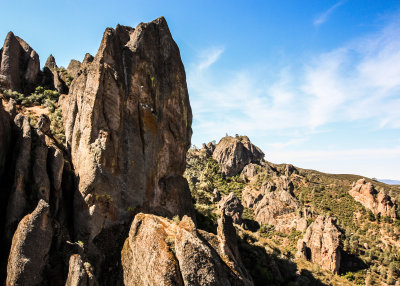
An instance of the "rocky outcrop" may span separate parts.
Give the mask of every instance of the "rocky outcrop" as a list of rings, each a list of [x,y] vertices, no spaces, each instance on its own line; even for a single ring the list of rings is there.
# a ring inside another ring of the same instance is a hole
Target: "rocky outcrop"
[[[80,74],[80,70],[82,63],[80,61],[73,59],[72,59],[69,64],[67,68],[67,70],[68,74],[75,78]]]
[[[38,55],[25,41],[15,35],[11,32],[9,32],[5,40],[3,47],[0,51],[0,88],[14,90],[20,92],[29,92],[34,86],[38,79],[40,71],[40,64]]]
[[[185,167],[185,156],[190,144],[192,115],[187,91],[185,73],[178,48],[171,35],[165,19],[159,18],[149,23],[142,23],[135,29],[119,25],[114,29],[108,28],[105,32],[99,50],[92,62],[87,58],[82,65],[82,72],[72,83],[68,97],[61,101],[68,148],[70,151],[75,173],[79,180],[74,209],[77,235],[82,239],[91,241],[105,229],[114,226],[128,223],[132,217],[130,209],[141,209],[168,216],[188,214],[193,214],[190,194],[186,180],[182,177]]]
[[[307,225],[306,219],[302,216],[300,214],[299,210],[300,204],[293,195],[293,183],[285,176],[272,175],[268,180],[263,181],[260,187],[254,184],[251,184],[245,187],[242,193],[242,202],[245,207],[252,208],[254,213],[254,219],[260,224],[275,225],[275,229],[282,232],[290,232],[290,230],[294,228],[301,231],[304,231],[304,224]],[[257,177],[253,177],[256,182]]]
[[[47,60],[44,67],[43,72],[43,85],[48,87],[49,89],[53,89],[57,90],[60,94],[68,93],[68,88],[65,81],[66,81],[65,75],[60,70],[57,65],[55,59],[53,55],[50,55]]]
[[[222,215],[224,213],[232,218],[233,222],[234,223],[239,225],[242,223],[242,219],[243,207],[240,201],[235,195],[232,191],[229,195],[222,198],[218,205],[218,209]]]
[[[48,253],[50,249],[53,234],[53,230],[50,217],[50,208],[48,204],[42,200],[40,200],[35,210],[30,214],[24,217],[19,224],[13,238],[12,244],[7,267],[7,280],[6,285],[22,285],[26,286],[33,285],[38,285],[43,281],[42,272],[46,264]]]
[[[361,179],[354,183],[353,184],[352,188],[349,193],[356,201],[361,203],[364,207],[372,211],[373,214],[381,214],[382,216],[386,216],[396,218],[396,203],[394,199],[393,199],[382,190],[378,192],[375,188],[372,183],[368,182],[367,183],[365,179]]]
[[[92,272],[91,265],[86,262],[86,266],[79,254],[74,254],[70,256],[69,264],[69,268],[67,280],[65,286],[90,286],[94,285],[95,279],[94,281],[94,276]]]
[[[215,160],[221,165],[222,171],[225,175],[230,176],[234,176],[240,173],[247,164],[252,163],[260,163],[264,157],[264,153],[257,147],[251,143],[248,137],[244,136],[240,136],[234,137],[227,136],[222,138],[215,148],[212,155]]]
[[[251,279],[238,268],[233,268],[238,262],[232,261],[232,251],[226,253],[226,243],[228,239],[201,231],[197,231],[193,222],[189,217],[185,216],[178,225],[168,219],[152,215],[137,214],[133,222],[129,234],[121,254],[123,263],[125,285],[252,285]],[[224,241],[225,245],[220,245],[220,239]],[[221,226],[224,230],[227,226]],[[228,231],[220,231],[225,233]]]
[[[29,117],[18,113],[13,119],[13,113],[5,113],[1,119],[0,124],[6,122],[10,123],[10,129],[7,137],[9,144],[7,152],[6,160],[4,164],[7,168],[1,182],[1,191],[2,205],[0,222],[2,246],[0,254],[0,275],[1,283],[6,278],[5,269],[9,268],[15,279],[25,282],[25,270],[20,273],[15,268],[20,266],[10,265],[21,260],[35,261],[36,257],[30,257],[29,255],[36,255],[33,248],[35,247],[33,242],[24,243],[23,239],[30,240],[26,233],[25,227],[21,228],[21,220],[35,208],[39,200],[44,202],[39,204],[40,212],[44,212],[43,217],[53,220],[59,210],[59,199],[62,195],[62,178],[64,174],[64,159],[61,151],[47,135],[50,129],[50,119],[44,115],[40,116],[36,128],[31,127]],[[12,247],[24,248],[24,256],[17,259]],[[67,225],[57,225],[58,232],[65,231]],[[32,232],[36,233],[36,221],[32,227]],[[46,260],[43,256],[42,265],[46,265]],[[9,255],[13,255],[11,260],[7,261]],[[18,238],[18,242],[14,239],[18,233]],[[31,217],[36,218],[35,211]],[[42,232],[38,231],[39,238]],[[59,239],[64,236],[60,234]],[[39,222],[44,222],[44,218]],[[26,274],[29,278],[31,274]]]
[[[341,253],[340,246],[340,237],[341,235],[336,226],[335,221],[332,217],[318,216],[314,222],[308,227],[303,238],[299,240],[297,245],[298,251],[297,255],[320,265],[321,267],[334,273],[338,273],[340,266]]]

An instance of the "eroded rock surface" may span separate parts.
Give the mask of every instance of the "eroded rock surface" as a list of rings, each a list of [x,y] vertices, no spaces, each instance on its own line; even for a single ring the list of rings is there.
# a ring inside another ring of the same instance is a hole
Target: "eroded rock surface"
[[[88,234],[90,241],[99,234],[103,228],[117,223],[127,223],[130,217],[128,209],[139,207],[146,208],[165,215],[183,214],[191,209],[191,202],[183,199],[190,197],[189,189],[181,177],[185,168],[185,154],[190,145],[192,115],[187,91],[185,73],[178,48],[173,40],[164,17],[149,23],[142,23],[135,29],[118,25],[115,29],[108,28],[105,32],[98,52],[92,62],[84,61],[82,74],[73,80],[68,97],[63,103],[63,114],[68,147],[70,150],[76,176],[79,177],[79,193],[82,198],[81,203],[75,207],[79,219],[75,229],[82,235]],[[85,216],[82,207],[89,210]]]
[[[45,201],[40,200],[35,210],[30,214],[24,217],[19,224],[13,238],[12,244],[7,267],[7,281],[6,285],[19,285],[23,286],[36,285],[40,284],[43,280],[42,273],[47,261],[47,256],[50,249],[53,233],[50,215],[50,207]]]
[[[56,63],[56,61],[53,55],[50,55],[47,60],[44,67],[43,72],[43,84],[48,87],[48,88],[57,90],[60,94],[68,93],[68,88],[65,81],[66,81],[65,75],[60,71]]]
[[[283,232],[290,232],[293,228],[303,232],[307,223],[306,219],[301,215],[299,210],[300,204],[294,196],[293,193],[293,184],[288,177],[283,175],[281,176],[273,172],[269,172],[269,179],[262,181],[261,186],[255,183],[253,183],[260,179],[255,171],[255,168],[247,168],[245,174],[246,178],[251,178],[252,183],[245,187],[242,193],[242,202],[245,207],[252,208],[254,213],[254,219],[260,224],[273,225],[276,230]]]
[[[222,215],[222,213],[224,213],[232,218],[233,222],[233,223],[241,225],[242,220],[243,206],[240,201],[235,195],[232,191],[228,196],[223,197],[219,203],[218,204],[218,209]]]
[[[232,261],[232,254],[224,254],[225,248],[220,244],[219,239],[226,240],[212,234],[197,231],[193,222],[189,217],[185,216],[178,225],[168,219],[152,215],[137,214],[133,222],[122,252],[122,257],[124,272],[124,285],[252,285],[251,279],[238,268],[233,268],[236,262]],[[154,249],[150,253],[148,249]]]
[[[240,173],[247,164],[252,163],[260,163],[264,157],[264,153],[256,146],[251,143],[248,137],[244,136],[240,136],[234,137],[227,136],[222,138],[216,146],[212,156],[221,165],[223,173],[228,176],[234,176]]]
[[[81,66],[83,64],[79,61],[74,59],[72,59],[69,64],[67,68],[67,72],[74,78],[75,78],[79,75]]]
[[[393,199],[382,190],[378,192],[375,188],[372,183],[368,182],[364,179],[361,179],[354,183],[353,182],[353,186],[349,193],[354,199],[362,204],[366,208],[372,211],[373,214],[381,214],[382,216],[386,216],[396,218],[396,203],[394,199]]]
[[[334,218],[320,215],[316,219],[307,229],[303,238],[298,241],[298,256],[299,256],[318,264],[325,269],[333,272],[334,273],[338,273],[340,266],[341,253],[340,246],[340,238],[341,234],[336,227]]]
[[[38,55],[25,41],[15,35],[11,32],[9,32],[6,38],[2,49],[0,49],[0,87],[4,89],[9,89],[21,92],[29,92],[34,86],[38,79],[40,71],[40,64]]]

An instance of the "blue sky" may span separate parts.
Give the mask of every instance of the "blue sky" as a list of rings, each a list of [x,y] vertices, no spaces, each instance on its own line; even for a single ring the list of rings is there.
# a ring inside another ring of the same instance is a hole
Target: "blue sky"
[[[333,173],[352,173],[381,178],[400,179],[400,1],[351,1],[166,1],[74,1],[1,1],[0,37],[2,41],[10,30],[27,41],[40,54],[42,65],[51,52],[59,65],[67,66],[71,58],[82,60],[85,52],[95,55],[105,28],[120,24],[132,26],[154,19],[162,15],[166,17],[175,40],[179,45],[186,70],[190,97],[194,118],[192,143],[198,146],[203,142],[218,140],[227,133],[246,135],[265,152],[267,160],[277,163],[291,163],[298,166]]]

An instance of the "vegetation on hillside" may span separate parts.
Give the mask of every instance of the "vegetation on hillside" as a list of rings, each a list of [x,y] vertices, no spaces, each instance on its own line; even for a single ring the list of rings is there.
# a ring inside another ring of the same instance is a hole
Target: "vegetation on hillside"
[[[374,215],[349,195],[352,183],[363,177],[355,175],[345,175],[327,174],[315,171],[297,168],[297,172],[289,176],[294,185],[294,195],[300,203],[302,208],[307,206],[315,215],[322,214],[337,217],[337,225],[341,233],[342,260],[340,274],[336,275],[322,269],[317,265],[296,257],[296,243],[303,233],[293,230],[289,233],[280,233],[271,225],[259,225],[253,221],[253,209],[244,209],[243,218],[245,222],[242,226],[237,226],[240,250],[243,261],[257,285],[365,285],[378,285],[382,284],[393,285],[400,277],[400,214],[397,208],[397,219]],[[194,201],[200,228],[215,232],[218,214],[216,205],[213,201],[213,192],[216,188],[220,193],[226,195],[233,191],[240,200],[244,188],[248,183],[239,176],[231,177],[224,176],[219,165],[211,156],[207,156],[205,150],[191,148],[187,155],[187,169],[185,173]],[[400,186],[391,186],[366,178],[373,183],[378,190],[382,189],[391,196],[400,201]],[[262,183],[270,179],[267,171],[260,166],[258,179],[254,187],[260,187]],[[278,165],[267,162],[268,166],[283,175],[286,165]],[[299,276],[294,283],[297,271],[303,284],[299,284]],[[310,218],[308,225],[313,222]]]

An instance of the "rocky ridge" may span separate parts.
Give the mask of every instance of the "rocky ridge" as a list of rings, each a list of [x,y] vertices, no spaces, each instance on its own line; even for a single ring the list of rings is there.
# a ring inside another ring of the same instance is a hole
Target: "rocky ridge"
[[[303,271],[305,265],[309,265],[309,271],[329,285],[344,285],[372,281],[378,285],[383,281],[390,284],[396,276],[395,267],[399,250],[394,242],[399,233],[397,213],[397,206],[392,198],[397,188],[379,184],[380,188],[385,189],[380,196],[387,208],[381,207],[380,211],[391,209],[393,216],[385,216],[381,212],[371,217],[363,206],[348,193],[351,182],[360,176],[350,175],[333,175],[297,168],[289,164],[276,165],[265,160],[253,161],[245,159],[253,155],[244,156],[242,164],[232,163],[243,158],[234,151],[242,136],[235,136],[236,140],[229,136],[220,140],[224,143],[219,146],[213,142],[204,145],[201,149],[193,148],[189,150],[187,157],[187,168],[185,175],[188,180],[200,221],[202,227],[212,230],[211,224],[218,222],[215,217],[222,216],[223,209],[222,205],[236,197],[243,206],[241,223],[235,225],[242,240],[239,249],[243,261],[258,286],[262,280],[277,285],[292,283],[311,285],[312,276],[305,277]],[[379,264],[382,270],[382,263],[370,259],[371,255],[381,255],[382,251],[391,257],[383,263],[390,266],[387,278],[373,270]],[[280,264],[283,256],[296,263],[298,271],[288,270],[291,266]],[[267,273],[263,273],[253,265],[268,265]],[[241,171],[227,172],[232,166],[239,166]],[[380,249],[371,246],[373,239]],[[230,216],[237,216],[239,212],[231,212]],[[390,200],[393,204],[391,208],[387,207]],[[397,249],[389,255],[389,249]],[[262,254],[262,248],[268,254]],[[346,279],[341,279],[337,274],[341,275]],[[220,156],[213,152],[225,155]]]

